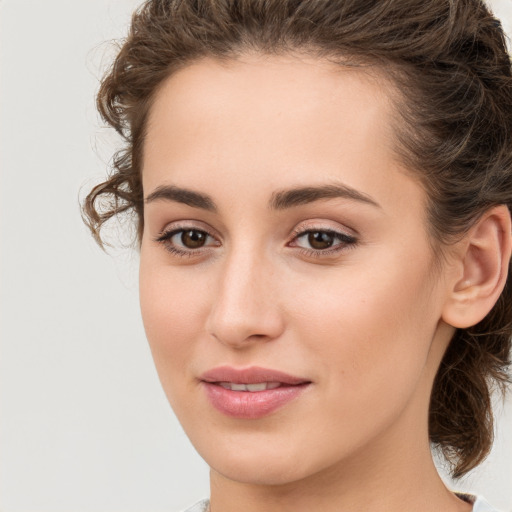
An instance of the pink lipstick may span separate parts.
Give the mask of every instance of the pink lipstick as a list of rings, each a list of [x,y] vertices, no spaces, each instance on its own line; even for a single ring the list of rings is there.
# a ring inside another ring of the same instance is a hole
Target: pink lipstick
[[[258,367],[252,367],[244,369],[238,369],[226,366],[221,366],[208,371],[201,375],[200,379],[203,384],[208,400],[217,410],[231,417],[249,419],[256,419],[269,414],[296,398],[310,385],[311,381],[275,370]]]

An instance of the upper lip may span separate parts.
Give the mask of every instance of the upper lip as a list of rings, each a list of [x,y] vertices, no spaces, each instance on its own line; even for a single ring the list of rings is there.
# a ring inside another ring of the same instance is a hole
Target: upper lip
[[[281,371],[277,370],[260,367],[239,368],[235,368],[227,366],[220,366],[204,372],[200,377],[201,380],[207,382],[227,382],[245,384],[251,384],[267,382],[277,382],[290,385],[296,385],[311,382],[307,379],[291,375]]]

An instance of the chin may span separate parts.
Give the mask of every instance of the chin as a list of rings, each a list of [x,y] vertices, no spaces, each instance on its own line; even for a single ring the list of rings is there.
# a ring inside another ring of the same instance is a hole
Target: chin
[[[294,463],[288,463],[275,457],[266,462],[261,456],[256,456],[248,460],[247,458],[240,458],[235,456],[229,459],[206,461],[212,470],[230,480],[245,484],[267,486],[281,486],[295,482],[307,477],[311,473],[305,468],[299,467]]]
[[[294,443],[290,438],[270,439],[258,435],[249,437],[225,436],[223,440],[211,438],[197,442],[191,439],[197,451],[213,471],[230,480],[246,484],[269,486],[281,486],[304,479],[320,471],[334,462],[330,460],[330,454],[321,454],[316,450],[301,443]],[[308,456],[308,451],[314,457]]]

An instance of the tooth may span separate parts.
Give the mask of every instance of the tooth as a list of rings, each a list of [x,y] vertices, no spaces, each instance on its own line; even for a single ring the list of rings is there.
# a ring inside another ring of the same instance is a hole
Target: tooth
[[[266,382],[249,384],[245,384],[226,382],[220,382],[217,384],[226,389],[236,391],[245,391],[254,392],[263,391],[269,389],[275,389],[281,386],[281,382]]]
[[[249,384],[246,385],[248,391],[252,392],[261,391],[267,389],[267,383],[265,382],[261,383]]]

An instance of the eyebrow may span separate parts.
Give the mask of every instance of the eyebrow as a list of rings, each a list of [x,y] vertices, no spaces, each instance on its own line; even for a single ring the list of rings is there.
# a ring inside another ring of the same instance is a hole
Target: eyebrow
[[[327,184],[318,186],[308,186],[279,191],[273,193],[269,202],[269,207],[274,210],[280,210],[314,202],[320,200],[338,198],[350,199],[372,205],[379,208],[381,207],[376,201],[369,196],[353,188],[343,184]]]
[[[173,186],[166,185],[157,187],[153,192],[146,197],[145,202],[147,204],[159,200],[164,200],[182,203],[192,207],[204,209],[209,211],[216,212],[217,208],[213,200],[208,195],[191,190]]]
[[[268,206],[271,210],[282,210],[326,199],[341,198],[350,199],[381,208],[379,204],[369,196],[353,188],[343,184],[325,184],[327,185],[298,187],[274,192],[271,196]],[[172,185],[164,185],[158,187],[144,199],[146,204],[158,200],[164,200],[182,203],[192,207],[202,209],[213,212],[217,212],[218,208],[212,198],[206,194]]]

